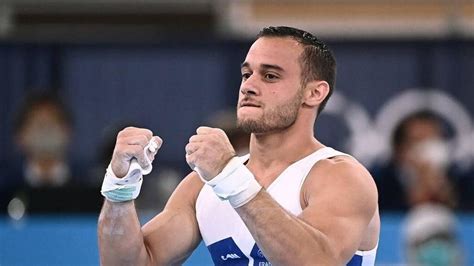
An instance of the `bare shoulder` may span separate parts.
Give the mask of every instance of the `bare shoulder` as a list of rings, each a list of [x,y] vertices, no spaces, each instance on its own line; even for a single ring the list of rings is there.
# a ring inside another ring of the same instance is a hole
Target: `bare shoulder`
[[[378,240],[378,202],[377,189],[374,181],[369,172],[354,158],[347,156],[337,156],[332,158],[319,161],[311,169],[302,187],[300,200],[303,211],[299,217],[327,236],[339,260],[347,262],[352,257],[356,250],[370,250],[375,246]]]
[[[352,202],[351,206],[359,206],[373,214],[377,206],[378,196],[376,185],[369,171],[359,162],[355,158],[348,156],[336,156],[331,158],[322,160],[316,163],[312,168],[303,186],[302,192],[305,206],[310,198],[332,198],[341,200],[337,202]]]

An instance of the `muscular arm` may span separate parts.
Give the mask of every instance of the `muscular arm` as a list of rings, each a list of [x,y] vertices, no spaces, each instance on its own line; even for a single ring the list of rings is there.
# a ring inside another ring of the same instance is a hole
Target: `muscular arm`
[[[191,173],[180,184],[170,198],[164,210],[141,228],[136,213],[133,202],[115,203],[106,201],[100,215],[98,228],[101,265],[163,265],[178,264],[186,259],[200,242],[200,235],[195,217],[194,204],[202,185],[198,177]]]
[[[203,184],[195,173],[190,173],[175,190],[162,212],[141,228],[137,216],[133,201],[127,201],[119,203],[114,203],[106,200],[100,215],[98,225],[100,259],[102,265],[166,265],[179,263],[187,257],[200,241],[200,236],[194,210],[195,202]],[[156,152],[149,154],[145,148],[151,140],[160,148],[162,141],[149,130],[140,128],[128,127],[121,131],[118,135],[111,163],[111,167],[115,175],[120,178],[126,176],[132,159],[136,158],[141,167],[147,167],[148,163],[145,156],[152,160]]]
[[[204,184],[200,180],[196,173],[192,172],[180,184],[170,198],[164,209],[164,211],[142,227],[142,231],[152,260],[152,265],[170,265],[181,264],[190,256],[201,240],[201,236],[196,218],[195,204],[200,191]]]
[[[359,165],[346,159],[332,159],[320,162],[313,168],[304,185],[302,198],[306,206],[301,214],[297,217],[287,212],[263,190],[252,200],[236,210],[245,223],[268,260],[275,265],[315,265],[315,263],[323,265],[341,265],[348,262],[362,241],[362,236],[375,212],[377,203],[377,192],[370,175]]]
[[[98,227],[99,245],[101,265],[146,265],[148,259],[146,249],[140,227],[133,201],[121,203],[115,203],[105,200],[99,219]]]

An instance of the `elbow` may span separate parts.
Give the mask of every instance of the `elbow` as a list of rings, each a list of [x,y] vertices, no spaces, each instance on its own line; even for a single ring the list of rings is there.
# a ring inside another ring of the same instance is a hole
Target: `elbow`
[[[343,252],[337,249],[335,244],[326,237],[327,236],[321,235],[318,239],[314,241],[314,250],[318,251],[320,252],[311,252],[311,256],[308,256],[305,260],[301,265],[316,265],[314,264],[321,265],[345,265],[344,255]],[[309,257],[312,259],[308,260],[308,258]]]
[[[302,256],[298,259],[296,260],[292,259],[287,263],[283,263],[280,265],[298,265],[311,266],[316,265],[335,266],[344,265],[344,263],[340,260],[338,260],[334,254],[316,254],[314,253],[307,256]],[[278,263],[276,264],[272,263],[272,265],[279,265]]]
[[[271,262],[272,265],[305,265],[309,266],[318,265],[333,266],[344,265],[342,257],[338,253],[332,245],[327,241],[320,241],[310,241],[313,243],[307,243],[303,246],[307,247],[302,250],[295,250],[295,253],[292,254],[289,252],[282,253],[279,258],[275,258],[276,260]]]

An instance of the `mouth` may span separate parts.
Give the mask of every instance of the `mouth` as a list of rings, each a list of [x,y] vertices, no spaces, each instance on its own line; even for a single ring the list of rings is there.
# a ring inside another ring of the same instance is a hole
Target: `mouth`
[[[262,106],[258,104],[257,103],[249,101],[242,101],[239,106],[240,107],[253,107],[258,108]]]

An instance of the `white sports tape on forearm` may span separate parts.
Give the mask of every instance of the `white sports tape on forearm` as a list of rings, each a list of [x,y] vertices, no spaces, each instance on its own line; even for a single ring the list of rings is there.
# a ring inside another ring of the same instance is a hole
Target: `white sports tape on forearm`
[[[121,178],[116,177],[116,176],[112,170],[110,163],[107,169],[102,186],[101,193],[104,197],[110,201],[115,202],[121,202],[133,200],[137,198],[140,192],[143,179],[143,175],[146,175],[150,173],[152,169],[152,163],[148,157],[147,152],[148,150],[153,153],[156,151],[158,145],[154,141],[150,141],[150,143],[144,148],[145,158],[148,162],[148,166],[144,169],[139,165],[137,159],[132,159],[130,165],[129,169],[125,177]]]
[[[232,207],[237,208],[245,204],[254,198],[262,188],[248,168],[235,156],[216,177],[205,183],[212,187],[216,195],[222,200],[228,200]]]

